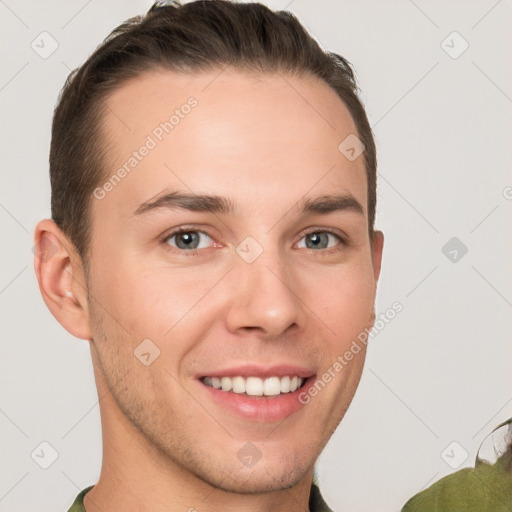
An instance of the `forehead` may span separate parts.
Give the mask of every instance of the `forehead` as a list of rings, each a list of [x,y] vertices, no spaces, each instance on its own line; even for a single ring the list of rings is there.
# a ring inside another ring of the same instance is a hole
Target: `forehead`
[[[280,73],[252,73],[226,69],[198,74],[186,74],[163,70],[148,72],[126,83],[113,92],[106,102],[101,134],[107,153],[105,180],[124,169],[103,202],[127,215],[141,203],[165,189],[177,189],[237,196],[239,202],[250,201],[254,208],[265,209],[294,195],[299,199],[310,190],[312,195],[336,191],[352,193],[366,208],[366,178],[363,155],[352,162],[339,151],[338,146],[348,136],[357,132],[349,111],[333,89],[316,77],[294,77]]]

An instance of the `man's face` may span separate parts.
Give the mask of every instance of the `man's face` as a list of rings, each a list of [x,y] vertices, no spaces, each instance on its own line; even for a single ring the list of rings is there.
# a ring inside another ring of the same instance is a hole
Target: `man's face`
[[[294,486],[310,469],[342,418],[357,388],[364,361],[365,347],[304,406],[298,401],[300,390],[266,398],[213,389],[203,382],[203,376],[258,376],[258,369],[293,376],[302,368],[307,390],[346,352],[359,333],[372,326],[381,243],[369,244],[366,179],[363,155],[351,162],[337,148],[356,129],[348,111],[332,89],[319,80],[227,71],[192,76],[163,71],[145,74],[119,88],[108,100],[102,134],[108,153],[107,180],[138,151],[137,164],[132,159],[113,186],[104,186],[93,199],[88,282],[92,353],[99,392],[110,390],[113,398],[100,401],[104,433],[115,445],[122,435],[125,451],[144,442],[161,464],[172,464],[219,488],[248,493]],[[173,192],[224,197],[233,203],[234,211],[188,211],[160,198]],[[328,195],[341,195],[349,198],[335,211],[300,211],[305,201]],[[167,134],[160,124],[166,121],[177,112]],[[174,236],[173,231],[182,226],[187,233]],[[140,146],[151,148],[141,158]]]

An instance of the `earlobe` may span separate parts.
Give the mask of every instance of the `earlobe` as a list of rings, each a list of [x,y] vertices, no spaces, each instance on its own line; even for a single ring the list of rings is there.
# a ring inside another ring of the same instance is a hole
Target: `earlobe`
[[[59,227],[51,219],[45,219],[36,226],[34,237],[34,266],[43,300],[53,315],[66,330],[78,338],[91,339],[88,310],[87,294],[82,262],[73,245]]]

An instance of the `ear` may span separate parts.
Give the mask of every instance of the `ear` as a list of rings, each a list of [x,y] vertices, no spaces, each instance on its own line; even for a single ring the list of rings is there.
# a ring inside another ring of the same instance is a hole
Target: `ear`
[[[375,282],[377,283],[380,275],[383,248],[384,240],[384,234],[380,231],[374,231],[371,241],[372,262],[374,271]]]
[[[73,335],[82,339],[91,339],[91,332],[89,324],[89,314],[87,298],[87,286],[82,261],[73,244],[56,224],[51,219],[44,219],[37,224],[34,235],[34,266],[43,300],[53,315],[64,328]]]

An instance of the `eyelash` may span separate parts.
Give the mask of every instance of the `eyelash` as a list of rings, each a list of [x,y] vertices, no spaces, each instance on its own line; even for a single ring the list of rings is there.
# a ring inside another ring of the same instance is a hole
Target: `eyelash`
[[[171,252],[177,251],[181,254],[188,256],[197,256],[204,249],[184,250],[170,246],[167,241],[177,235],[183,233],[196,232],[204,234],[211,238],[212,238],[209,234],[192,226],[184,226],[164,235],[161,239],[161,243],[173,249]],[[322,228],[315,228],[303,233],[300,239],[301,240],[309,234],[317,233],[328,233],[333,235],[340,240],[340,244],[335,247],[328,249],[314,250],[316,249],[306,249],[307,251],[312,252],[317,256],[325,256],[341,250],[348,245],[347,241],[339,234],[333,230]]]

